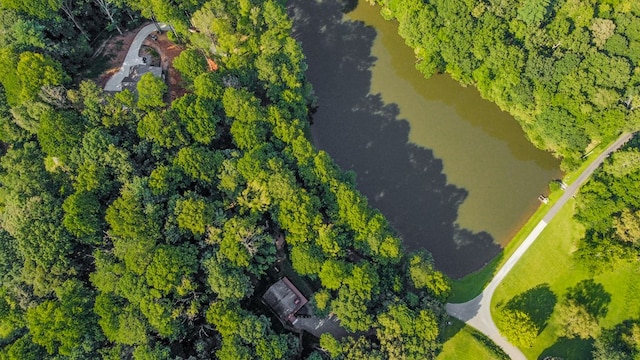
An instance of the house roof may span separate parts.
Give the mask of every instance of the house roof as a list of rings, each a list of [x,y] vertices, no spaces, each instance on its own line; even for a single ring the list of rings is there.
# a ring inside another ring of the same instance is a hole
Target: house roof
[[[270,286],[263,296],[262,301],[271,308],[274,313],[284,322],[293,320],[294,316],[308,301],[296,287],[291,282],[288,278],[284,277],[282,279]]]

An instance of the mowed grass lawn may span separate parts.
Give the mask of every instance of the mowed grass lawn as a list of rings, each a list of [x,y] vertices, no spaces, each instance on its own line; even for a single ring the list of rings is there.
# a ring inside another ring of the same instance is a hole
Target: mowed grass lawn
[[[558,304],[563,300],[567,289],[586,279],[590,279],[603,285],[611,298],[606,316],[600,320],[601,327],[608,328],[626,319],[640,316],[640,272],[638,263],[618,265],[615,270],[605,271],[594,275],[573,260],[572,254],[584,232],[584,227],[573,219],[575,200],[570,200],[548,226],[498,287],[492,300],[492,311],[495,323],[499,324],[499,307],[514,297],[536,287],[543,288],[544,300],[547,304]],[[558,329],[556,314],[549,311],[551,315],[542,331],[538,336],[532,347],[522,349],[528,359],[534,359],[546,356],[558,356],[568,359],[590,359],[591,341],[559,339],[557,335]],[[536,298],[532,297],[534,303]]]
[[[501,360],[509,358],[499,350],[495,349],[495,344],[485,336],[457,319],[451,319],[452,324],[446,328],[444,333],[445,341],[442,351],[436,358],[436,360],[456,360],[467,359],[490,360]]]

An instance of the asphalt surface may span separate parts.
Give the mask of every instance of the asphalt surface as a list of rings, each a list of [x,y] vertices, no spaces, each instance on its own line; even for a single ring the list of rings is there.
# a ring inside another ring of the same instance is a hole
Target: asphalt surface
[[[156,25],[150,24],[143,27],[136,35],[130,46],[124,61],[119,71],[108,80],[104,88],[105,91],[121,91],[122,87],[121,83],[124,78],[129,75],[131,66],[144,64],[142,57],[138,56],[141,47],[145,39],[153,32],[157,30]],[[167,30],[170,28],[166,25],[160,25],[162,30]]]
[[[516,347],[507,341],[499,332],[491,316],[491,299],[497,287],[537,238],[547,225],[555,216],[570,198],[575,195],[579,188],[611,153],[623,146],[634,134],[627,133],[622,135],[611,145],[590,165],[584,170],[572,184],[565,189],[564,193],[532,231],[498,272],[480,295],[468,302],[456,304],[448,303],[446,307],[448,313],[480,331],[489,337],[498,345],[514,360],[526,360],[525,355]]]

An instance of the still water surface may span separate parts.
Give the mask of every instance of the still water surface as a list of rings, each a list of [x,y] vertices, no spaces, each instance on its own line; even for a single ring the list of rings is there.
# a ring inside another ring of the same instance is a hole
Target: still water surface
[[[495,256],[538,206],[537,195],[545,191],[549,181],[560,176],[559,163],[548,154],[533,147],[526,139],[517,122],[495,105],[481,98],[473,87],[463,88],[445,74],[426,80],[414,67],[415,58],[412,51],[397,34],[397,24],[383,20],[378,9],[363,2],[344,16],[337,1],[294,0],[291,6],[296,38],[302,43],[309,67],[307,74],[319,98],[319,108],[314,117],[312,132],[316,146],[328,152],[343,168],[356,171],[359,190],[369,198],[371,204],[381,210],[399,232],[410,250],[425,248],[432,253],[437,267],[453,277],[459,277],[478,269]]]

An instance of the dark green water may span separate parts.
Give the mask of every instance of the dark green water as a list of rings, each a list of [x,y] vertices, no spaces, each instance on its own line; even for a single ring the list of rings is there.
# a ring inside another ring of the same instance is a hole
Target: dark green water
[[[548,154],[536,149],[525,139],[523,131],[512,117],[481,97],[473,87],[463,88],[445,74],[426,80],[415,68],[413,52],[397,34],[396,24],[382,19],[377,8],[363,2],[344,16],[337,1],[294,0],[289,8],[294,20],[295,36],[303,45],[309,67],[307,73],[319,98],[319,110],[314,116],[312,131],[316,146],[325,150],[345,169],[354,170],[358,176],[358,188],[393,224],[411,250],[425,248],[433,254],[437,267],[453,277],[459,277],[478,269],[496,255],[538,206],[537,195],[545,191],[549,181],[560,176],[559,163]]]

